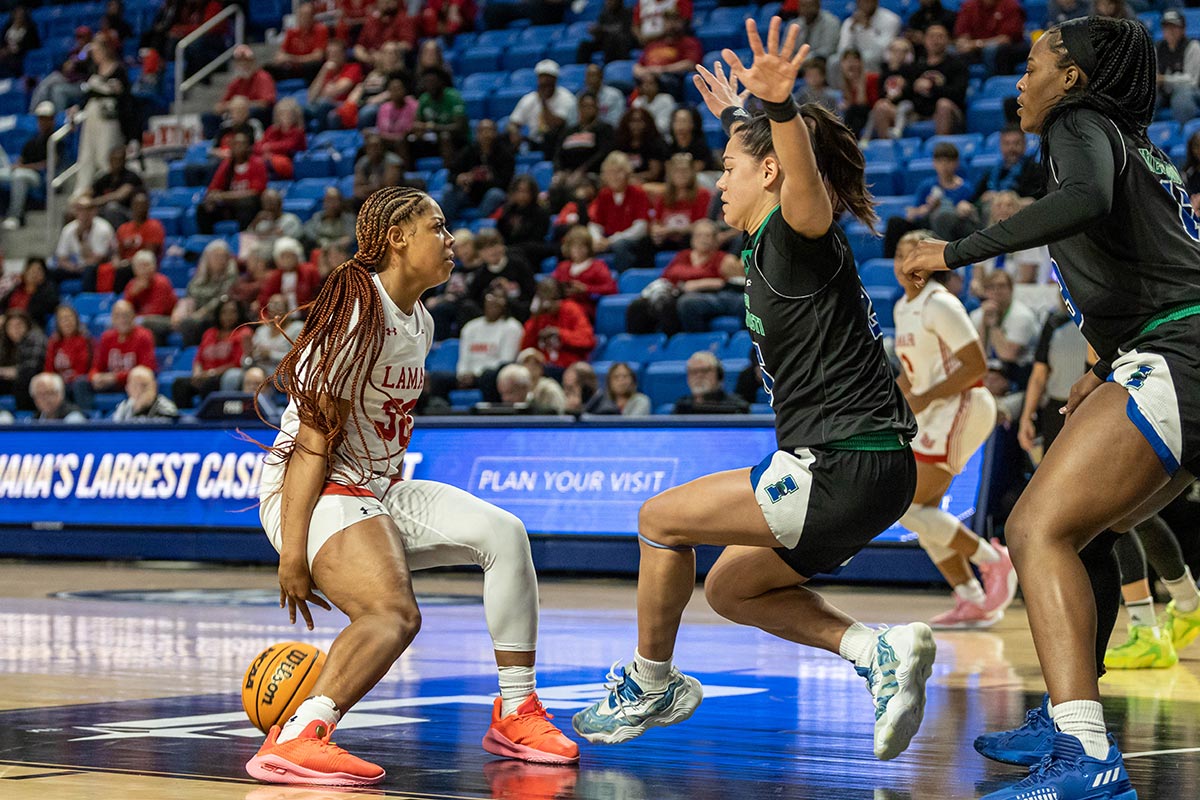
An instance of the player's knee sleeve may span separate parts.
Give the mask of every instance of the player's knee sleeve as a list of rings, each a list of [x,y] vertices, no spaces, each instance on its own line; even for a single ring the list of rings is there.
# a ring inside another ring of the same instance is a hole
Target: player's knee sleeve
[[[913,504],[899,521],[902,525],[916,533],[922,545],[928,550],[932,544],[947,549],[961,525],[956,517],[936,507]]]
[[[539,602],[537,579],[533,564],[527,532],[522,522],[512,514],[496,508],[483,537],[481,559],[484,570],[484,604],[488,627],[495,649],[503,651],[526,652],[536,649],[538,628]]]

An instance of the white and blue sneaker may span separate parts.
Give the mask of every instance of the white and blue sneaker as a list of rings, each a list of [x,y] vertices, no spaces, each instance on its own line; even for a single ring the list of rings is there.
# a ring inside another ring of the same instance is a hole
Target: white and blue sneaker
[[[931,675],[936,653],[936,647],[931,629],[921,622],[884,629],[878,632],[870,667],[855,667],[858,674],[866,679],[875,703],[874,753],[879,760],[890,760],[903,753],[921,726],[926,701],[925,684]]]
[[[638,685],[632,676],[632,665],[617,662],[608,673],[607,696],[573,716],[573,726],[577,733],[590,742],[608,744],[621,743],[637,737],[650,728],[668,726],[688,719],[699,705],[703,696],[701,683],[672,667],[666,687],[661,690],[650,692]]]
[[[974,747],[982,755],[997,762],[1029,767],[1037,764],[1050,753],[1057,730],[1049,715],[1049,695],[1045,694],[1039,707],[1027,711],[1025,722],[1019,727],[1011,730],[981,734],[974,740]]]
[[[1059,732],[1054,734],[1050,754],[1033,767],[1026,778],[1010,787],[986,795],[982,800],[1137,800],[1137,794],[1132,786],[1124,766],[1122,756],[1111,736],[1109,740],[1110,748],[1104,760],[1087,757],[1079,738]]]

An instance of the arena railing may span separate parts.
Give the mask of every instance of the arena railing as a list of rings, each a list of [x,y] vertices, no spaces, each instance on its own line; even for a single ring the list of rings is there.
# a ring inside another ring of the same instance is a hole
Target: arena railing
[[[73,116],[68,115],[65,123],[51,134],[47,148],[46,181],[46,211],[47,241],[52,248],[58,240],[61,217],[58,207],[58,190],[69,180],[73,178],[78,169],[78,162],[69,164],[61,173],[58,172],[59,148],[63,140],[83,124],[86,115],[86,111],[79,111]]]
[[[187,92],[222,66],[232,58],[233,50],[245,41],[245,15],[240,5],[230,5],[178,42],[173,59],[175,63],[173,113],[178,117]],[[186,47],[226,22],[231,16],[234,20],[234,40],[230,47],[214,59],[202,67],[193,75],[184,79],[185,61],[184,56]]]

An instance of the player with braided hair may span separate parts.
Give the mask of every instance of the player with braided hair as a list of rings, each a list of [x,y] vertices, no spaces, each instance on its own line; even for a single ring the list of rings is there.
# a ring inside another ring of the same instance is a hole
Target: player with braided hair
[[[922,241],[901,267],[919,282],[934,270],[954,268],[1003,253],[1049,244],[1064,300],[1101,361],[1073,386],[1064,410],[1067,422],[1011,514],[1005,531],[1024,591],[1032,631],[1051,702],[1028,715],[1026,725],[1014,731],[980,737],[975,746],[986,756],[1009,762],[1036,764],[1025,781],[987,796],[987,800],[1053,797],[1057,800],[1132,800],[1136,797],[1115,742],[1106,736],[1094,655],[1097,609],[1079,551],[1107,528],[1125,532],[1160,509],[1190,485],[1200,465],[1200,228],[1174,165],[1145,135],[1155,109],[1156,52],[1146,30],[1136,21],[1091,17],[1053,27],[1035,45],[1018,88],[1022,128],[1041,135],[1048,178],[1048,194],[1006,221],[955,242]]]
[[[313,691],[286,724],[272,728],[260,750],[246,765],[250,775],[268,783],[319,785],[373,785],[384,778],[384,770],[333,745],[329,738],[343,712],[355,704],[383,677],[419,632],[420,616],[410,578],[414,559],[423,567],[470,560],[462,551],[471,548],[506,564],[507,591],[495,592],[502,604],[515,607],[519,621],[493,625],[496,601],[486,607],[501,669],[502,698],[497,703],[484,748],[503,756],[565,764],[578,759],[578,747],[552,725],[534,692],[533,657],[536,636],[537,590],[523,525],[514,517],[455,488],[414,480],[388,490],[400,472],[413,427],[412,412],[424,386],[424,362],[433,341],[433,322],[418,298],[447,279],[452,268],[451,236],[439,205],[425,193],[410,188],[388,187],[369,195],[356,220],[359,252],[332,272],[308,310],[304,328],[271,379],[276,388],[290,395],[278,434],[263,466],[260,519],[279,556],[280,601],[294,624],[298,612],[313,630],[309,602],[328,610],[332,602],[351,622],[335,639]],[[460,544],[452,561],[437,548]],[[384,503],[389,492],[406,497],[406,503]],[[475,539],[459,541],[453,537],[465,527]],[[505,687],[505,668],[517,671]]]

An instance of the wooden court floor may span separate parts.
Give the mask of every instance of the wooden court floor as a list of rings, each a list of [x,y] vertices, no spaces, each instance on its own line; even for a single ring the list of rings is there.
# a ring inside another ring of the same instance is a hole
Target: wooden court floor
[[[337,742],[387,768],[389,775],[378,792],[289,789],[254,784],[241,769],[262,738],[241,713],[238,683],[252,656],[272,642],[301,638],[326,647],[339,628],[340,615],[321,612],[315,633],[291,627],[273,601],[277,588],[273,569],[195,569],[0,562],[0,800],[336,800],[364,797],[632,800],[643,798],[811,798],[815,800],[948,800],[978,797],[1021,773],[978,757],[971,744],[977,733],[1016,725],[1043,690],[1020,603],[989,632],[938,634],[939,653],[924,726],[908,752],[894,762],[878,763],[871,755],[872,712],[866,686],[842,660],[726,623],[694,597],[682,630],[676,663],[705,683],[705,702],[690,721],[615,747],[583,745],[579,768],[539,767],[494,759],[480,749],[495,689],[494,664],[479,602],[481,580],[470,574],[417,575],[424,625],[415,645],[339,728]],[[1109,728],[1120,738],[1139,798],[1200,799],[1200,649],[1199,644],[1169,670],[1108,675],[1103,682]],[[634,584],[628,581],[542,581],[539,695],[568,731],[572,713],[595,698],[611,663],[630,657],[634,642]],[[945,607],[949,595],[924,591],[837,588],[826,591],[831,600],[869,624],[927,619]]]

